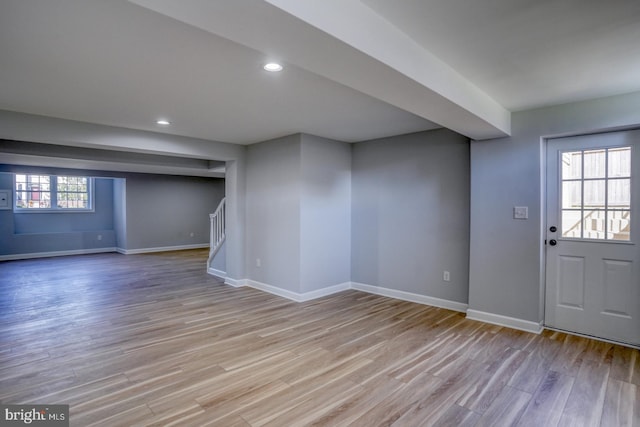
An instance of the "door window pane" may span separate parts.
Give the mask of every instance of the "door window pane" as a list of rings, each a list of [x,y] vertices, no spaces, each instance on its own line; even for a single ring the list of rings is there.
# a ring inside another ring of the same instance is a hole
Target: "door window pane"
[[[630,241],[630,217],[631,219],[630,211],[611,211],[607,212],[607,222],[608,234],[607,238],[613,240],[626,241]]]
[[[562,237],[571,238],[582,238],[582,210],[563,210],[562,213]]]
[[[631,177],[631,151],[630,147],[624,147],[622,148],[610,149],[608,155],[608,177],[614,178],[617,177]]]
[[[562,180],[573,179],[580,179],[582,176],[582,154],[581,150],[576,152],[568,152],[562,153]]]
[[[623,178],[624,179],[613,179],[608,181],[608,200],[607,204],[609,208],[622,209],[630,209],[631,195],[630,189],[631,181],[632,180]]]
[[[603,210],[591,210],[589,211],[584,211],[583,216],[583,238],[588,239],[606,239],[605,231],[606,232],[605,226],[606,222],[606,212]]]
[[[567,181],[562,183],[562,209],[580,209],[582,206],[582,181]]]
[[[584,178],[604,178],[606,173],[605,168],[606,150],[592,150],[590,151],[584,151]]]
[[[595,208],[593,207],[604,208],[605,206],[605,180],[591,180],[589,181],[584,181],[584,204],[586,207]]]

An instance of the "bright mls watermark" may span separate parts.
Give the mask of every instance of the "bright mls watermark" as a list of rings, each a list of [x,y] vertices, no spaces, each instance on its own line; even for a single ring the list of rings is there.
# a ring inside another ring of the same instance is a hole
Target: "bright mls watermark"
[[[24,426],[26,425],[40,427],[69,427],[69,405],[46,405],[40,404],[14,405],[0,404],[0,426]]]

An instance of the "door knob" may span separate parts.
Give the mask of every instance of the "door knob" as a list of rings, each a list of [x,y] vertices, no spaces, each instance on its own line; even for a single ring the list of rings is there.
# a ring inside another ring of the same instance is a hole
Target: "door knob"
[[[557,231],[557,227],[555,226],[551,226],[549,230],[551,231],[549,232],[555,232]]]
[[[555,246],[557,245],[557,241],[555,239],[551,239],[549,242],[549,243],[551,246]]]

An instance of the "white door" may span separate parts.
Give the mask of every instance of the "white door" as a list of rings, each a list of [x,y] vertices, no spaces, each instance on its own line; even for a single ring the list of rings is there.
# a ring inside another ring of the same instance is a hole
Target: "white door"
[[[545,324],[550,327],[640,346],[640,130],[551,139],[547,143],[546,233],[546,283]]]

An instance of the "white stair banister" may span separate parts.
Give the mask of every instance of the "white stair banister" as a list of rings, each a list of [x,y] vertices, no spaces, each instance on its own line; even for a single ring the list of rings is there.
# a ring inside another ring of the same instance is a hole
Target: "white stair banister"
[[[223,198],[220,202],[214,213],[210,214],[210,252],[207,263],[207,267],[209,268],[213,259],[220,249],[225,240],[225,232],[226,208],[226,198]]]

